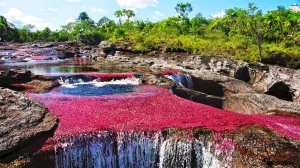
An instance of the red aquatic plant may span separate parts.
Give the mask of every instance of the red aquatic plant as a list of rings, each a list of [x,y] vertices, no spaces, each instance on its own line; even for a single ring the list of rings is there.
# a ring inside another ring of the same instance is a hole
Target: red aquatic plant
[[[245,115],[222,110],[180,98],[170,93],[167,89],[143,85],[137,88],[136,92],[121,95],[99,96],[75,96],[63,95],[57,93],[55,89],[51,92],[46,94],[29,94],[29,96],[43,103],[49,108],[51,112],[59,118],[59,125],[53,137],[56,140],[86,133],[91,133],[103,130],[122,131],[159,131],[168,128],[176,127],[179,128],[190,128],[203,127],[218,132],[235,130],[242,126],[255,124],[265,126],[273,130],[278,133],[300,140],[300,126],[296,124],[300,122],[300,118],[296,118],[277,116],[253,115]],[[220,145],[215,147],[221,150],[227,150],[231,145],[225,141]],[[222,138],[217,136],[214,139],[219,140]],[[48,141],[49,144],[53,141]]]
[[[31,85],[21,84],[11,84],[10,87],[15,88],[17,88],[23,90],[31,90],[36,89],[36,87]]]
[[[181,74],[182,72],[179,70],[165,70],[161,72],[162,74],[167,75]]]

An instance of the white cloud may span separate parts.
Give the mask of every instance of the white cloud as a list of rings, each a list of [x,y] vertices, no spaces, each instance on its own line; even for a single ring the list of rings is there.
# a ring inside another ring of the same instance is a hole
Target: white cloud
[[[117,2],[121,7],[126,8],[146,8],[150,6],[154,7],[154,6],[158,5],[158,0],[117,0]]]
[[[4,2],[0,2],[0,6],[5,6]]]
[[[31,24],[35,26],[37,28],[35,29],[41,30],[45,28],[45,27],[54,28],[50,23],[44,21],[40,18],[35,16],[29,15],[24,14],[23,12],[16,8],[11,8],[4,14],[3,14],[7,19],[8,21],[13,23],[17,26],[19,27],[23,26],[27,24]]]
[[[76,2],[80,2],[82,0],[66,0],[66,1],[71,3]]]
[[[91,10],[91,12],[96,13],[102,13],[103,14],[107,12],[106,10],[102,8],[97,8],[93,7],[89,10]]]
[[[165,15],[160,11],[156,10],[155,12],[155,16],[159,17],[163,17]]]
[[[73,18],[68,18],[66,21],[66,23],[75,22],[75,19]]]
[[[57,12],[59,10],[56,8],[50,7],[48,8],[47,9],[47,10],[53,12]]]
[[[225,11],[221,11],[215,14],[211,15],[212,18],[222,18],[226,15]]]
[[[157,21],[161,19],[162,19],[163,16],[164,18],[165,14],[158,10],[157,10],[155,11],[154,12],[154,13],[149,19],[153,21]]]
[[[289,9],[294,10],[292,11],[300,12],[300,7],[296,4],[292,4]]]

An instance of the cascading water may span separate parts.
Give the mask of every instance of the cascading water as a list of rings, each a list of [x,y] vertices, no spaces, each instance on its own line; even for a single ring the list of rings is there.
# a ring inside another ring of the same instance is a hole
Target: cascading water
[[[57,89],[57,91],[63,94],[67,95],[88,96],[113,95],[111,94],[122,94],[132,92],[134,91],[135,87],[139,85],[140,83],[139,79],[135,78],[127,78],[118,80],[106,81],[101,82],[101,78],[100,78],[93,80],[90,77],[82,75],[83,76],[73,76],[65,78],[66,79],[60,78],[59,81],[61,87]]]
[[[167,75],[166,77],[177,82],[181,85],[190,89],[194,88],[193,87],[193,82],[191,76],[188,74],[173,74],[171,75]]]
[[[217,157],[216,149],[214,149],[212,143],[201,140],[201,137],[190,140],[186,139],[180,139],[177,137],[166,137],[159,132],[157,133],[140,133],[136,132],[126,133],[121,132],[117,133],[104,132],[96,134],[88,134],[79,136],[75,138],[71,138],[64,140],[60,140],[56,146],[54,157],[55,168],[64,168],[75,167],[73,168],[88,167],[90,168],[107,167],[113,168],[118,167],[123,168],[132,167],[155,168],[155,167],[166,168],[176,167],[177,168],[208,167],[212,167],[216,168],[221,167],[229,167],[230,163],[221,157]]]
[[[74,76],[64,77],[59,77],[61,78],[57,81],[62,85],[66,85],[77,84],[86,83],[92,81],[92,79],[90,77],[82,75],[72,75]]]

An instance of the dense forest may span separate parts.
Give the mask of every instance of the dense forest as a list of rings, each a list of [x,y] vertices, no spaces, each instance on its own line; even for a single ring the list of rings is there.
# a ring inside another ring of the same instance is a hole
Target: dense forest
[[[116,11],[115,15],[118,20],[118,22],[104,16],[97,21],[92,20],[86,12],[82,12],[76,20],[77,21],[61,26],[61,30],[51,31],[48,27],[41,31],[34,31],[34,25],[27,25],[17,29],[14,25],[10,23],[2,16],[0,16],[0,33],[1,41],[27,42],[40,41],[77,41],[89,45],[95,45],[104,40],[119,41],[123,43],[132,45],[135,52],[145,52],[155,50],[185,52],[207,56],[217,56],[233,58],[251,62],[268,60],[272,61],[280,60],[286,59],[285,65],[292,67],[299,68],[295,61],[300,59],[300,12],[293,11],[280,6],[275,10],[264,13],[253,3],[249,4],[248,9],[237,8],[227,9],[224,17],[212,18],[206,18],[200,13],[190,19],[189,15],[193,10],[191,3],[179,3],[175,8],[177,15],[160,21],[155,23],[150,21],[134,20],[135,14],[133,10],[125,9]]]

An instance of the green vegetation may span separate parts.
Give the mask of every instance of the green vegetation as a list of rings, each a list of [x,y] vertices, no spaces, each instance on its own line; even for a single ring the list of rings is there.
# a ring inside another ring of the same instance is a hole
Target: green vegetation
[[[33,31],[35,26],[27,25],[17,30],[12,24],[8,23],[4,17],[0,16],[0,33],[2,41],[32,42],[37,40],[42,41],[78,41],[90,45],[96,45],[103,40],[118,41],[123,43],[132,45],[135,52],[145,52],[155,50],[159,50],[179,52],[185,52],[207,56],[217,56],[238,59],[251,62],[260,61],[272,63],[278,63],[277,58],[285,59],[283,66],[299,67],[296,62],[300,60],[300,12],[295,12],[280,6],[278,9],[264,14],[255,4],[249,4],[248,9],[237,8],[227,9],[224,17],[220,18],[206,18],[200,13],[190,19],[188,16],[193,10],[191,3],[179,3],[175,8],[178,15],[155,23],[148,21],[134,20],[132,19],[135,15],[134,11],[126,9],[116,11],[115,15],[118,19],[118,23],[106,17],[100,18],[98,22],[93,21],[86,12],[82,12],[76,20],[76,22],[62,26],[60,30],[51,31],[48,27],[41,31]]]

